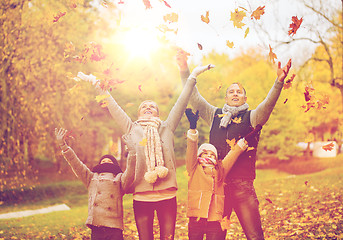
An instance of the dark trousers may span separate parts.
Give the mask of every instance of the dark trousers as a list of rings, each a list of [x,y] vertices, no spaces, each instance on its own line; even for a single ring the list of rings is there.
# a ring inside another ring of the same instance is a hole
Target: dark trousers
[[[206,240],[225,240],[226,232],[227,231],[222,231],[221,226],[219,221],[209,221],[208,222],[206,218],[201,218],[197,221],[197,217],[190,217],[189,219],[188,230],[188,234],[189,240],[203,240],[205,234],[206,236]]]
[[[136,224],[140,240],[154,240],[153,227],[154,213],[156,210],[160,229],[160,239],[163,240],[169,239],[168,240],[174,239],[176,219],[177,207],[176,197],[171,199],[154,202],[133,201],[133,206],[135,217]]]
[[[259,202],[253,184],[253,180],[231,179],[226,181],[225,194],[224,216],[230,217],[232,210],[234,210],[239,220],[245,234],[248,240],[264,239],[263,232],[261,224],[261,219],[259,211]]]
[[[123,234],[122,229],[117,228],[101,227],[92,226],[91,229],[91,239],[94,240],[123,240]]]

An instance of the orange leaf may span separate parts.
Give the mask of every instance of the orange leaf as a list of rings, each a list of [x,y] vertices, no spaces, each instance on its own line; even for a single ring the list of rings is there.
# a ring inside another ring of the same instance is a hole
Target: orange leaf
[[[233,21],[233,25],[238,28],[243,28],[241,27],[245,25],[246,24],[242,23],[243,18],[247,15],[246,14],[244,11],[240,11],[237,9],[236,8],[234,12],[231,12],[231,19],[229,20]]]
[[[270,51],[269,52],[269,56],[270,60],[274,65],[275,63],[275,59],[277,59],[277,58],[276,54],[271,50],[273,50],[269,44]]]
[[[294,36],[299,28],[303,20],[303,18],[298,19],[298,17],[296,16],[292,16],[292,22],[289,27],[290,27],[290,30],[288,32],[289,35],[293,35]]]
[[[261,7],[260,5],[251,15],[251,19],[255,18],[257,20],[261,18],[259,17],[265,13],[264,9],[265,7],[266,6]]]
[[[172,7],[164,0],[159,0],[165,4],[165,6],[166,6],[170,8]]]
[[[234,47],[234,43],[229,41],[228,39],[226,42],[226,44],[229,48],[233,48]]]
[[[232,122],[236,123],[237,124],[241,123],[242,119],[237,117],[236,116],[233,120],[232,118]]]
[[[223,232],[224,231],[230,229],[230,221],[227,217],[226,215],[220,222],[220,224]]]
[[[177,22],[178,20],[178,14],[174,13],[170,13],[170,14],[165,15],[163,18],[165,22],[170,22],[168,23],[173,22]]]
[[[236,145],[236,139],[234,138],[230,140],[228,139],[226,139],[227,144],[229,145],[231,149]]]
[[[246,38],[250,30],[249,27],[245,30],[244,38]]]
[[[209,11],[206,11],[206,16],[201,15],[201,20],[207,24],[210,22],[209,15]]]
[[[144,6],[145,4],[146,9],[152,8],[151,4],[149,0],[143,0]]]
[[[54,17],[53,21],[54,23],[58,21],[59,21],[59,19],[65,15],[66,15],[66,12],[62,12],[64,13],[60,12],[55,16]]]
[[[332,151],[334,147],[334,143],[332,142],[323,146],[322,147],[323,150],[328,151]]]
[[[284,91],[286,89],[288,89],[292,87],[292,83],[296,75],[294,74],[287,80],[286,80],[283,86]]]

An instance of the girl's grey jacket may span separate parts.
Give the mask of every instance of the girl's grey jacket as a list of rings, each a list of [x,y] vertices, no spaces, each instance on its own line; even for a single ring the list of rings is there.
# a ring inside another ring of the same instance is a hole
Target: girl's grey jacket
[[[64,151],[62,153],[74,172],[80,180],[84,183],[88,190],[88,195],[89,199],[88,204],[88,217],[86,221],[86,225],[91,228],[93,226],[103,226],[113,228],[119,228],[123,230],[123,211],[122,198],[128,188],[132,183],[134,179],[134,171],[136,156],[129,153],[127,163],[127,167],[124,173],[120,173],[116,175],[109,173],[94,173],[84,164],[80,160],[72,149],[69,147]]]

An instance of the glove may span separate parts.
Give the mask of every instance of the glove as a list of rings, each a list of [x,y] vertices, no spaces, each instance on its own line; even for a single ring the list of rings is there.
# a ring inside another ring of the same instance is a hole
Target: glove
[[[81,79],[82,80],[92,83],[92,85],[95,85],[98,81],[96,77],[97,76],[91,75],[93,74],[87,75],[81,72],[78,72],[77,77]]]
[[[237,145],[244,151],[247,149],[248,145],[246,142],[243,138],[242,138],[238,140]]]
[[[197,78],[197,76],[206,71],[210,69],[215,67],[214,65],[210,64],[209,64],[205,66],[200,66],[200,65],[193,69],[192,73],[190,74],[189,78]]]
[[[60,146],[61,147],[65,146],[66,144],[65,140],[64,139],[67,132],[68,131],[62,128],[59,129],[59,131],[56,127],[55,129],[55,133],[56,139],[58,143]]]
[[[185,112],[185,113],[190,124],[190,129],[196,129],[197,125],[197,122],[199,118],[199,111],[195,111],[197,112],[194,114],[191,108],[187,108]]]
[[[243,138],[248,142],[248,145],[250,145],[255,138],[262,128],[262,126],[258,124],[255,128],[256,129],[254,129]]]

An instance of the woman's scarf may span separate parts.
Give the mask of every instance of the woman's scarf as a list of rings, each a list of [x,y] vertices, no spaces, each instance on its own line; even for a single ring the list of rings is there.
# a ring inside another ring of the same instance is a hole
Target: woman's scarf
[[[233,118],[237,116],[240,113],[246,111],[249,107],[250,106],[246,103],[243,104],[243,105],[236,107],[225,104],[223,108],[222,107],[222,111],[224,115],[224,116],[221,120],[219,128],[220,127],[225,128],[229,125],[227,124],[231,124]]]
[[[136,122],[141,125],[144,131],[143,135],[143,139],[144,145],[144,151],[146,159],[147,172],[145,174],[145,179],[150,183],[155,183],[158,177],[162,178],[166,177],[168,173],[168,169],[164,166],[164,162],[160,138],[159,134],[158,129],[161,123],[160,119],[155,117],[150,119],[140,119]]]

